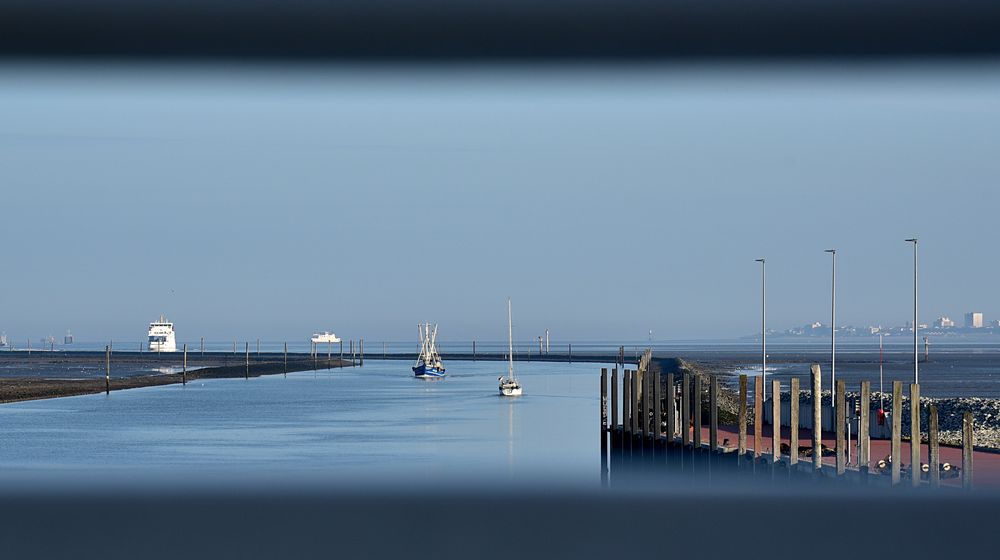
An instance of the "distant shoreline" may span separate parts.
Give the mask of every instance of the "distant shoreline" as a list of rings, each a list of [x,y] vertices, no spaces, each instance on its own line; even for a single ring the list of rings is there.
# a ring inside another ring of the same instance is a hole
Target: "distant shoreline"
[[[161,354],[123,352],[112,354],[112,374],[109,385],[111,391],[179,384],[185,380],[240,378],[353,366],[351,360],[323,355],[314,358],[300,354],[289,354],[286,367],[283,354],[251,354],[248,368],[245,354],[217,353],[202,356],[190,352],[188,364],[190,368],[186,373],[146,373],[126,375],[114,371],[128,365],[152,367],[179,367],[183,360],[181,353]],[[0,355],[0,367],[7,369],[40,370],[39,375],[0,377],[0,403],[6,403],[102,393],[109,389],[104,374],[83,378],[60,378],[44,372],[59,368],[80,367],[103,368],[105,357],[104,352],[77,352],[57,354],[34,352],[29,356],[26,351]]]

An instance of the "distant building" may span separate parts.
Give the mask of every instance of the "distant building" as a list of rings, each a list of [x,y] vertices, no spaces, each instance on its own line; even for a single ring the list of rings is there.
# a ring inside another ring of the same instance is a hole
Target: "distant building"
[[[934,323],[934,327],[943,329],[947,328],[951,328],[955,327],[954,321],[947,317],[939,317]]]
[[[983,322],[983,313],[979,312],[970,312],[965,314],[965,328],[982,328],[984,323]]]

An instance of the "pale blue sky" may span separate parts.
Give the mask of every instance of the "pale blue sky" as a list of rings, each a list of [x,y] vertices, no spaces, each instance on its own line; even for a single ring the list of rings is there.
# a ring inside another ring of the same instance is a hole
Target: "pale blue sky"
[[[410,339],[417,321],[438,321],[445,340],[503,339],[506,296],[512,296],[520,338],[528,339],[549,327],[557,340],[644,339],[649,328],[658,339],[732,337],[758,329],[759,270],[753,259],[768,257],[770,327],[783,328],[828,318],[829,247],[838,248],[840,323],[903,323],[911,313],[911,250],[904,237],[921,237],[923,320],[975,309],[1000,319],[997,211],[1000,206],[1000,64],[977,65],[655,66],[628,68],[409,67],[49,66],[5,65],[0,72],[0,331],[35,338],[72,328],[80,339],[139,338],[147,322],[165,312],[187,339],[298,338],[325,327],[351,338]]]

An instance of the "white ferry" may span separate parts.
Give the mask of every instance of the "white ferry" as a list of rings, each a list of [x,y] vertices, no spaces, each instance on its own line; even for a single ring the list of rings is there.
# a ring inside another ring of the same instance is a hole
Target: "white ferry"
[[[177,351],[173,324],[165,319],[162,314],[157,322],[150,323],[148,333],[149,351],[154,352],[173,352]]]
[[[311,340],[312,344],[331,343],[340,343],[342,340],[333,333],[324,331],[323,333],[316,333],[312,335]]]

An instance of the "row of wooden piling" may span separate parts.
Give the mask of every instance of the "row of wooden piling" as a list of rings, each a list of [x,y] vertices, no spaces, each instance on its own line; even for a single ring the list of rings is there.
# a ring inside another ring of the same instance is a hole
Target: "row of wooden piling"
[[[737,467],[767,459],[772,466],[782,462],[790,468],[799,470],[800,380],[792,377],[789,384],[790,410],[789,451],[786,457],[781,451],[781,381],[772,379],[772,433],[770,453],[766,457],[763,448],[764,378],[754,377],[753,412],[753,447],[748,449],[748,375],[739,376],[738,435],[736,449],[721,449],[718,442],[718,401],[719,381],[717,376],[683,373],[680,380],[680,426],[675,425],[677,390],[673,372],[664,375],[623,368],[620,399],[617,367],[610,372],[610,404],[608,396],[608,368],[601,369],[601,480],[608,483],[609,472],[626,458],[656,459],[659,453],[669,453],[672,446],[718,454],[734,454]],[[834,389],[836,476],[843,477],[847,472],[847,402],[845,381],[838,380]],[[913,487],[922,485],[920,402],[920,386],[910,383],[910,482]],[[902,381],[894,381],[892,403],[891,459],[890,472],[892,486],[902,482]],[[862,416],[859,426],[858,474],[866,481],[871,467],[869,426],[871,410],[871,383],[863,380],[860,385]],[[811,367],[813,404],[812,459],[813,470],[818,473],[823,469],[821,373],[818,364]],[[930,405],[928,412],[928,484],[933,487],[940,486],[940,451],[937,406]],[[971,490],[973,483],[973,420],[971,411],[963,414],[962,443],[962,486]],[[704,376],[709,378],[709,438],[707,449],[702,441],[702,387]]]

